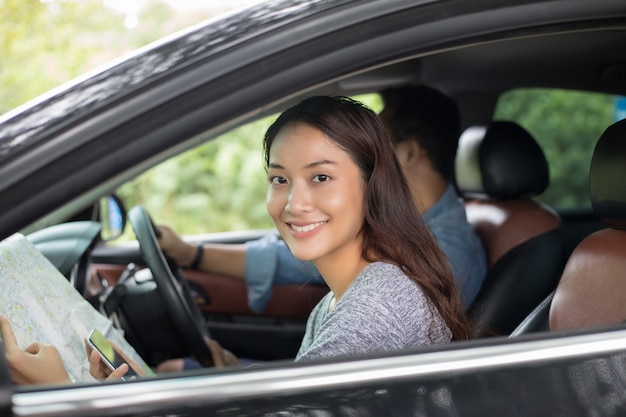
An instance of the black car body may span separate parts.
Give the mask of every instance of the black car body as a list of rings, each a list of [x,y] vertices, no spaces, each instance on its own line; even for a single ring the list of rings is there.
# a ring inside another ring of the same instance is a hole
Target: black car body
[[[622,0],[452,0],[430,1],[372,0],[284,1],[265,2],[168,39],[67,85],[0,118],[0,239],[34,224],[42,226],[65,221],[134,176],[157,163],[246,122],[276,112],[310,94],[352,95],[373,92],[390,85],[425,83],[449,92],[461,105],[464,127],[489,121],[498,95],[514,87],[556,87],[626,95],[626,3]],[[34,416],[218,415],[225,416],[381,416],[507,415],[512,416],[621,416],[626,410],[626,331],[619,325],[562,332],[539,332],[522,336],[485,338],[415,351],[302,364],[284,360],[263,367],[239,370],[215,370],[132,382],[49,388],[17,388],[10,383],[4,362],[0,360],[0,415]],[[571,248],[589,231],[603,227],[591,211],[563,220]],[[139,255],[136,246],[124,252],[102,249],[93,253],[99,263],[112,263],[116,255],[129,262]],[[218,339],[220,326],[211,329]],[[297,340],[298,331],[287,337]]]

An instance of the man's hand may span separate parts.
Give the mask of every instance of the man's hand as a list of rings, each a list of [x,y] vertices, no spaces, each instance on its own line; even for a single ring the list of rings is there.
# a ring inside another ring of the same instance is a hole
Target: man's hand
[[[8,319],[4,316],[0,316],[0,328],[10,374],[13,382],[19,385],[48,384],[59,384],[72,382],[65,368],[62,360],[58,351],[54,346],[38,342],[34,342],[24,350],[20,349]]]
[[[237,357],[231,352],[225,349],[216,341],[205,337],[205,342],[210,350],[215,368],[222,368],[230,366],[237,366],[241,364]],[[181,358],[177,358],[175,359],[170,359],[160,363],[156,368],[156,372],[158,373],[181,372],[185,370],[184,367],[185,361]]]
[[[221,368],[231,366],[236,366],[241,364],[237,357],[233,353],[226,349],[221,346],[216,340],[205,338],[205,342],[209,348],[211,352],[215,368]]]
[[[180,266],[188,266],[193,262],[197,248],[190,244],[185,242],[172,230],[167,226],[163,225],[159,225],[158,228],[161,236],[157,239],[162,250]]]

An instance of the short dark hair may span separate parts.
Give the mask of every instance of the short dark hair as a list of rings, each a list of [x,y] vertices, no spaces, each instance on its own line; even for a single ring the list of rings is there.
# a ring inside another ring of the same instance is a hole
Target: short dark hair
[[[442,176],[450,181],[453,179],[454,165],[460,132],[460,115],[458,107],[455,101],[440,91],[425,85],[410,85],[406,86],[389,88],[380,92],[384,105],[384,109],[381,114],[395,142],[400,143],[412,137],[416,138],[421,147],[425,149],[434,167]]]

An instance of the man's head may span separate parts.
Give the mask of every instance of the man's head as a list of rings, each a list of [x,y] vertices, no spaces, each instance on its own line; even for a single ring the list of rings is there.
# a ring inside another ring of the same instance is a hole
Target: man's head
[[[433,167],[446,181],[451,181],[453,177],[454,164],[460,132],[460,117],[458,107],[452,99],[437,90],[423,85],[388,88],[382,91],[381,95],[384,103],[384,108],[380,114],[381,117],[386,124],[396,144],[409,140],[415,140],[425,152]]]

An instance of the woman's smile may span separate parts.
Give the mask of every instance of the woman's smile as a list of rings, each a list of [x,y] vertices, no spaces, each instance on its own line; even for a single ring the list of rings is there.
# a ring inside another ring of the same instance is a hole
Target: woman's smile
[[[311,234],[309,232],[315,231],[321,226],[327,223],[327,221],[322,221],[324,222],[319,222],[302,225],[297,225],[294,223],[287,223],[291,228],[297,235],[294,234],[294,236],[299,237],[307,237]],[[301,234],[307,234],[305,236]]]

